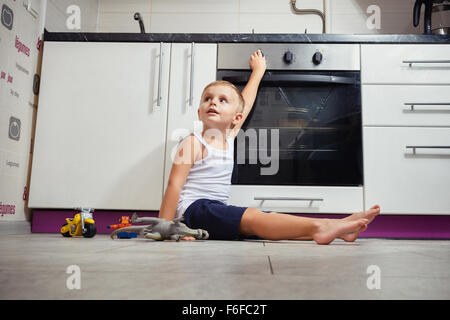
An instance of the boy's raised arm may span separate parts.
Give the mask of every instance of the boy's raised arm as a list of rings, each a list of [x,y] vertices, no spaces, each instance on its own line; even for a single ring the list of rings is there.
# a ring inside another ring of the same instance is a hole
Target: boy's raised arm
[[[243,116],[238,124],[234,126],[233,131],[235,137],[239,130],[245,121],[252,108],[255,101],[259,85],[261,80],[264,75],[266,68],[266,62],[265,58],[260,50],[258,50],[252,54],[249,61],[252,71],[250,78],[246,85],[242,91],[242,95],[244,99],[244,109],[242,113]]]

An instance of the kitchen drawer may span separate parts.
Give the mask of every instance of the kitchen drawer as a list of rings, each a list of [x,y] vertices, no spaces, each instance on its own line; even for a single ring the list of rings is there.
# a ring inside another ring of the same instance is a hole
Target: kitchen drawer
[[[450,84],[450,45],[400,45],[361,45],[361,80],[363,84],[367,83],[382,84]]]
[[[450,86],[446,85],[438,86],[396,85],[362,85],[362,117],[364,126],[450,126]]]
[[[239,206],[252,207],[258,208],[264,211],[271,211],[291,213],[351,213],[358,212],[363,210],[363,187],[337,187],[293,186],[264,186],[232,185],[228,204]]]
[[[365,201],[366,207],[374,203],[380,204],[384,214],[450,214],[450,128],[364,127],[363,131],[364,151],[364,177]],[[418,146],[423,148],[412,149],[407,146]]]

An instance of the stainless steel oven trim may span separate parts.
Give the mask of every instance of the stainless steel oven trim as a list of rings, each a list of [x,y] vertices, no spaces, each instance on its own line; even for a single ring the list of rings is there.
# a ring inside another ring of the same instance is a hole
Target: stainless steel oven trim
[[[261,50],[266,58],[268,70],[310,70],[314,71],[325,70],[332,70],[360,71],[360,44],[286,44],[264,43],[222,43],[218,45],[218,69],[241,70],[250,70],[248,59],[252,53],[259,49]],[[311,59],[316,52],[320,52],[323,56],[322,62],[316,66]],[[291,63],[286,63],[282,58],[287,51],[293,54],[293,59]]]
[[[320,75],[288,74],[276,75],[266,74],[262,80],[262,81],[266,83],[270,82],[281,83],[305,83],[328,84],[357,84],[357,81],[353,77],[335,76]],[[225,77],[222,79],[231,82],[234,84],[246,84],[248,81],[248,77],[238,76],[234,77]]]

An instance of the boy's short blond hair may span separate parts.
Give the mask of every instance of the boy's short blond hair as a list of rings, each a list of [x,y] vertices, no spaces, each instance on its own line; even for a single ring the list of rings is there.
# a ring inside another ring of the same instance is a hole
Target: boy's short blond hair
[[[240,91],[237,87],[230,82],[228,81],[221,80],[217,80],[207,85],[204,89],[202,93],[202,96],[207,89],[213,86],[226,86],[232,89],[236,94],[238,98],[238,112],[242,113],[244,109],[244,106],[245,102],[241,92]]]

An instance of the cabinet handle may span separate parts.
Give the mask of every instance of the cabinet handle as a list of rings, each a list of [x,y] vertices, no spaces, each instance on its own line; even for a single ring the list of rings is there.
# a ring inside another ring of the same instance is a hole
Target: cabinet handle
[[[406,146],[406,149],[411,149],[413,150],[413,154],[416,154],[416,149],[450,149],[450,146]]]
[[[430,64],[434,63],[443,64],[450,64],[450,60],[406,60],[402,62],[405,64],[409,64],[409,67],[412,67],[413,64]]]
[[[161,83],[162,71],[163,53],[163,42],[160,42],[160,51],[159,70],[158,79],[157,98],[157,106],[159,107],[161,104]]]
[[[413,110],[414,112],[414,107],[417,106],[450,106],[450,102],[446,103],[404,103],[405,106],[409,106],[412,112]]]
[[[195,45],[193,41],[191,44],[191,62],[190,77],[189,102],[189,106],[192,106],[193,104],[193,90],[194,72],[194,67],[195,49]]]
[[[311,205],[313,201],[324,201],[324,199],[322,198],[313,198],[295,197],[283,197],[279,196],[281,197],[254,197],[254,200],[261,200],[261,207],[263,203],[263,202],[267,200],[286,200],[305,201],[310,201],[310,205]]]

